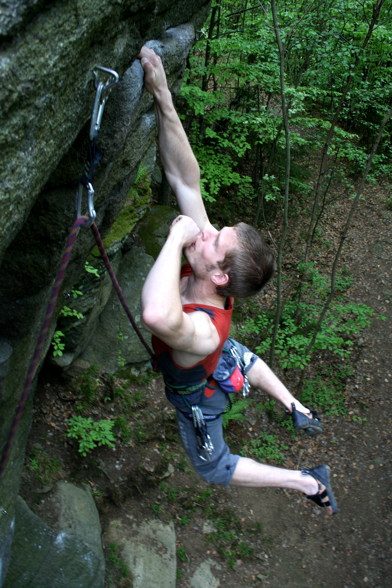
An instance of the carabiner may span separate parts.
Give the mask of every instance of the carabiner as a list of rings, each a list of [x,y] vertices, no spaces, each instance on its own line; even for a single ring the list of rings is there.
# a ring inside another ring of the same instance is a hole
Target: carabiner
[[[90,141],[93,141],[97,136],[100,129],[105,104],[111,89],[119,81],[119,76],[117,72],[108,68],[101,66],[96,66],[93,71],[94,77],[94,85],[96,92],[95,100],[92,113],[90,129]],[[99,71],[103,71],[110,77],[104,81],[99,81]]]
[[[88,216],[90,220],[90,224],[92,224],[96,217],[96,212],[94,208],[94,198],[95,192],[93,187],[91,183],[87,183],[86,187],[82,182],[80,182],[77,190],[76,197],[76,210],[77,218],[81,217],[81,207],[82,203],[83,189],[86,188],[88,194],[87,199],[88,197]]]

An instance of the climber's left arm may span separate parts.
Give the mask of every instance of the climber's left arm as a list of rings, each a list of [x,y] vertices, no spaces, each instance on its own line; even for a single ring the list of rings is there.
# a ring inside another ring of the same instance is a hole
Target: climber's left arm
[[[190,145],[184,129],[174,106],[171,93],[168,87],[166,76],[161,59],[152,49],[145,46],[141,49],[139,56],[145,73],[145,85],[147,89],[154,97],[159,134],[160,157],[168,180],[176,196],[181,213],[192,218],[202,231],[209,228],[210,224],[202,198],[200,188],[200,168]]]

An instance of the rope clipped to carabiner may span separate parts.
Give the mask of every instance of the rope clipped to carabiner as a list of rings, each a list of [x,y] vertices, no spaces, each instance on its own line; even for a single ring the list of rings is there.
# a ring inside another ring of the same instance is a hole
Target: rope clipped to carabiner
[[[97,142],[103,114],[106,102],[112,89],[119,81],[119,76],[117,72],[111,69],[101,66],[96,66],[93,71],[94,79],[94,85],[96,93],[91,118],[89,137],[89,147],[84,170],[81,176],[76,195],[76,214],[78,218],[82,213],[81,209],[84,189],[87,193],[88,216],[92,224],[97,216],[94,207],[94,200],[95,192],[93,186],[93,178],[95,169],[100,163],[102,158],[102,154]]]
[[[149,354],[154,371],[158,371],[156,356],[144,338],[128,306],[121,288],[104,247],[100,233],[95,223],[96,213],[94,207],[94,198],[93,177],[95,169],[101,160],[101,152],[97,143],[100,128],[105,104],[111,90],[118,81],[118,74],[113,70],[98,65],[94,70],[95,84],[96,94],[92,112],[89,137],[90,141],[87,159],[84,171],[81,177],[77,193],[76,203],[77,219],[81,214],[81,203],[83,190],[86,189],[88,197],[88,216],[90,220],[89,224],[102,257],[120,302],[133,327],[139,339]],[[102,74],[104,79],[99,79]]]

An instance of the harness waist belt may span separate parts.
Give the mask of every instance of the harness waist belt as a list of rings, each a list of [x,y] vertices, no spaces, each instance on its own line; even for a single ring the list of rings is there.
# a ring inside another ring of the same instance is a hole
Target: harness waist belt
[[[207,383],[207,382],[206,378],[199,383],[193,386],[181,387],[180,386],[176,387],[168,384],[165,381],[165,385],[167,389],[171,392],[175,394],[184,395],[188,395],[193,393],[199,390],[204,389]]]

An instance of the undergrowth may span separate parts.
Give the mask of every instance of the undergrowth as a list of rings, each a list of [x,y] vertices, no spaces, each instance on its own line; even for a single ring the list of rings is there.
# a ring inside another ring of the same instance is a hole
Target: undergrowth
[[[346,293],[352,282],[351,276],[344,269],[336,281],[336,295],[320,325],[318,319],[329,294],[329,276],[322,274],[313,263],[299,266],[298,271],[302,279],[300,294],[292,296],[284,305],[278,327],[274,348],[276,363],[275,370],[286,373],[289,379],[293,379],[300,383],[299,394],[301,401],[305,404],[316,407],[327,414],[346,414],[344,390],[346,381],[352,372],[351,357],[356,337],[369,325],[375,313],[368,305],[351,301]],[[262,314],[254,301],[253,308],[247,307],[247,314],[238,330],[238,338],[244,341],[259,355],[267,361],[273,344],[273,335],[275,324],[275,310],[267,307]],[[320,328],[315,335],[317,324]]]

